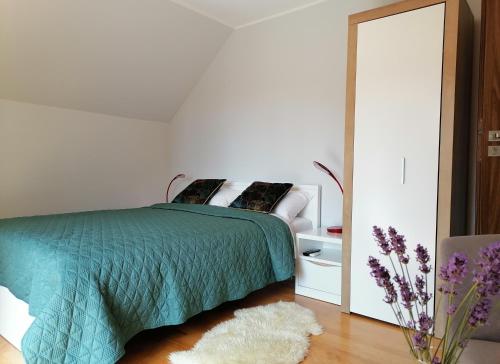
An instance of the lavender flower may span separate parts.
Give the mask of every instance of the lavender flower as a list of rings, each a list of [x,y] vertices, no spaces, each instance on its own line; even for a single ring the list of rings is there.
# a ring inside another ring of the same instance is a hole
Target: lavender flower
[[[413,293],[408,282],[405,277],[400,277],[397,273],[394,278],[394,279],[399,286],[402,301],[403,305],[406,309],[411,310],[413,306],[413,302],[417,299],[416,295]]]
[[[370,267],[371,271],[371,276],[375,278],[376,282],[379,287],[384,287],[384,281],[388,279],[390,279],[390,275],[388,271],[385,267],[380,264],[379,260],[375,258],[371,255],[368,260],[368,266]]]
[[[392,227],[389,227],[388,230],[389,238],[392,246],[392,250],[397,254],[398,258],[401,263],[406,264],[409,262],[409,258],[406,254],[406,247],[405,243],[406,241],[403,235],[399,235],[396,230]]]
[[[483,298],[475,304],[472,309],[468,322],[469,325],[474,328],[486,324],[492,305],[491,300],[487,298]]]
[[[417,262],[418,261],[420,264],[419,269],[422,273],[426,274],[430,273],[431,269],[431,266],[427,264],[430,260],[430,257],[428,253],[428,250],[420,244],[418,244],[416,250],[415,248]]]
[[[467,272],[467,263],[468,259],[466,255],[462,253],[455,253],[450,256],[448,263],[444,268],[447,270],[441,270],[441,278],[446,281],[457,284],[461,284]]]
[[[418,297],[419,297],[422,305],[424,305],[428,303],[432,297],[432,294],[427,293],[425,287],[426,289],[426,283],[423,276],[419,275],[417,275],[415,281],[415,285]]]
[[[426,334],[430,332],[430,331],[433,326],[434,322],[432,318],[428,316],[425,312],[421,312],[418,319],[420,331]]]
[[[387,283],[385,289],[386,287],[386,295],[384,299],[384,302],[391,304],[397,302],[398,296],[395,288],[392,282],[390,280],[385,283]]]
[[[377,285],[384,288],[386,293],[384,300],[387,303],[391,304],[397,302],[397,293],[393,284],[391,281],[391,277],[388,270],[380,264],[379,260],[371,256],[370,256],[368,261],[368,265],[371,269],[371,276],[375,278]]]
[[[415,346],[418,350],[422,351],[427,349],[427,342],[425,334],[419,331],[417,331],[413,336],[413,342]]]
[[[476,262],[478,269],[474,271],[473,282],[477,284],[478,288],[478,293],[481,297],[496,296],[500,291],[500,241],[481,249],[478,255],[478,258]]]
[[[466,335],[453,336],[450,343],[446,342],[446,350],[442,350],[443,358],[433,354],[429,343],[434,337],[434,319],[428,313],[428,304],[433,295],[427,292],[427,275],[432,271],[431,260],[427,249],[419,243],[414,251],[420,273],[416,274],[413,286],[407,267],[401,267],[402,271],[398,273],[396,266],[392,265],[396,272],[392,273],[375,258],[370,255],[368,262],[371,272],[378,286],[384,288],[385,294],[384,302],[390,303],[407,339],[411,339],[409,343],[415,358],[432,358],[431,364],[439,364],[443,362],[456,361],[461,350],[467,345],[471,333],[478,327],[486,324],[493,305],[494,297],[500,293],[500,242],[496,242],[487,247],[480,250],[473,275],[474,284],[470,289],[461,302],[453,302],[453,297],[449,297],[450,303],[447,308],[448,320],[453,324],[447,325],[446,334],[449,338],[449,327],[463,327],[467,325]],[[443,282],[439,290],[445,294],[456,295],[456,288],[463,284],[464,280],[468,273],[468,257],[462,253],[454,253],[449,258],[446,264],[439,269],[439,276]],[[373,225],[373,236],[383,255],[390,256],[393,251],[401,264],[408,265],[410,257],[407,249],[405,237],[399,234],[393,227],[389,227],[386,235],[383,229]],[[410,312],[410,320],[404,317],[402,309],[397,301],[401,297],[402,306]],[[463,304],[467,309],[458,311]],[[416,306],[416,315],[412,306]],[[391,273],[396,275],[391,279]]]
[[[387,239],[386,235],[383,230],[379,227],[375,226],[373,226],[373,236],[375,239],[378,245],[381,249],[381,254],[386,255],[390,255],[392,248]]]
[[[455,253],[450,256],[447,264],[441,267],[440,270],[439,277],[445,282],[439,290],[445,294],[451,294],[455,296],[456,292],[453,286],[461,284],[467,273],[467,263],[468,259],[466,255],[462,253]]]
[[[447,314],[450,315],[450,316],[455,314],[457,309],[457,305],[456,304],[452,304],[448,306],[447,310]]]

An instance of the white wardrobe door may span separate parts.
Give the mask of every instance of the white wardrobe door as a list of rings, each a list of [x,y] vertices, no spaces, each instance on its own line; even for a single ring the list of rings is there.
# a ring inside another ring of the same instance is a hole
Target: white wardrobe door
[[[442,68],[444,20],[445,6],[440,4],[360,24],[358,28],[357,53],[355,130],[353,184],[351,281],[351,311],[386,321],[395,322],[390,306],[383,302],[384,291],[376,286],[367,266],[368,255],[381,257],[381,262],[389,267],[389,261],[380,255],[378,248],[372,237],[372,225],[378,225],[385,229],[390,225],[407,236],[409,250],[412,255],[417,243],[421,243],[427,247],[431,255],[435,257],[436,221]],[[413,261],[410,265],[411,274],[417,273],[417,264]],[[432,279],[429,275],[430,291],[434,291]]]

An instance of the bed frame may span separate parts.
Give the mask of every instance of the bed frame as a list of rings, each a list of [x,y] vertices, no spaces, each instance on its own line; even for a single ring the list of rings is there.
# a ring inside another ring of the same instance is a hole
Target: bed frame
[[[16,298],[6,287],[0,286],[0,336],[2,336],[20,351],[21,349],[21,341],[24,335],[34,320],[34,317],[29,314],[29,309],[28,304],[23,301]],[[320,227],[321,189],[319,185],[297,185],[292,188],[292,191],[299,191],[303,192],[309,196],[310,200],[308,204],[299,216],[311,220],[313,227]],[[242,192],[251,183],[234,182],[226,182],[223,187]]]
[[[30,316],[28,310],[28,304],[16,298],[6,287],[0,286],[0,335],[2,336],[19,350],[21,350],[21,342],[22,338],[34,320],[34,317]]]

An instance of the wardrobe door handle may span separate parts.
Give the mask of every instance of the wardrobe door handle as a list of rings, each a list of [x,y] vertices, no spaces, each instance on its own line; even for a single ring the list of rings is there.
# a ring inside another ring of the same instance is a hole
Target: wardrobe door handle
[[[401,184],[405,184],[406,174],[406,159],[407,158],[403,157],[401,159]]]

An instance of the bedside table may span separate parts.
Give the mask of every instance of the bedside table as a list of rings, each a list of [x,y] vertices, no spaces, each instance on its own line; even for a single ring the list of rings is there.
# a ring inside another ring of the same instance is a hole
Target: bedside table
[[[340,305],[341,301],[342,258],[342,235],[338,234],[331,234],[326,231],[326,227],[301,232],[296,234],[296,257],[295,280],[295,293],[301,295]],[[314,257],[303,256],[302,253],[307,250],[314,248],[321,249],[321,255]]]

